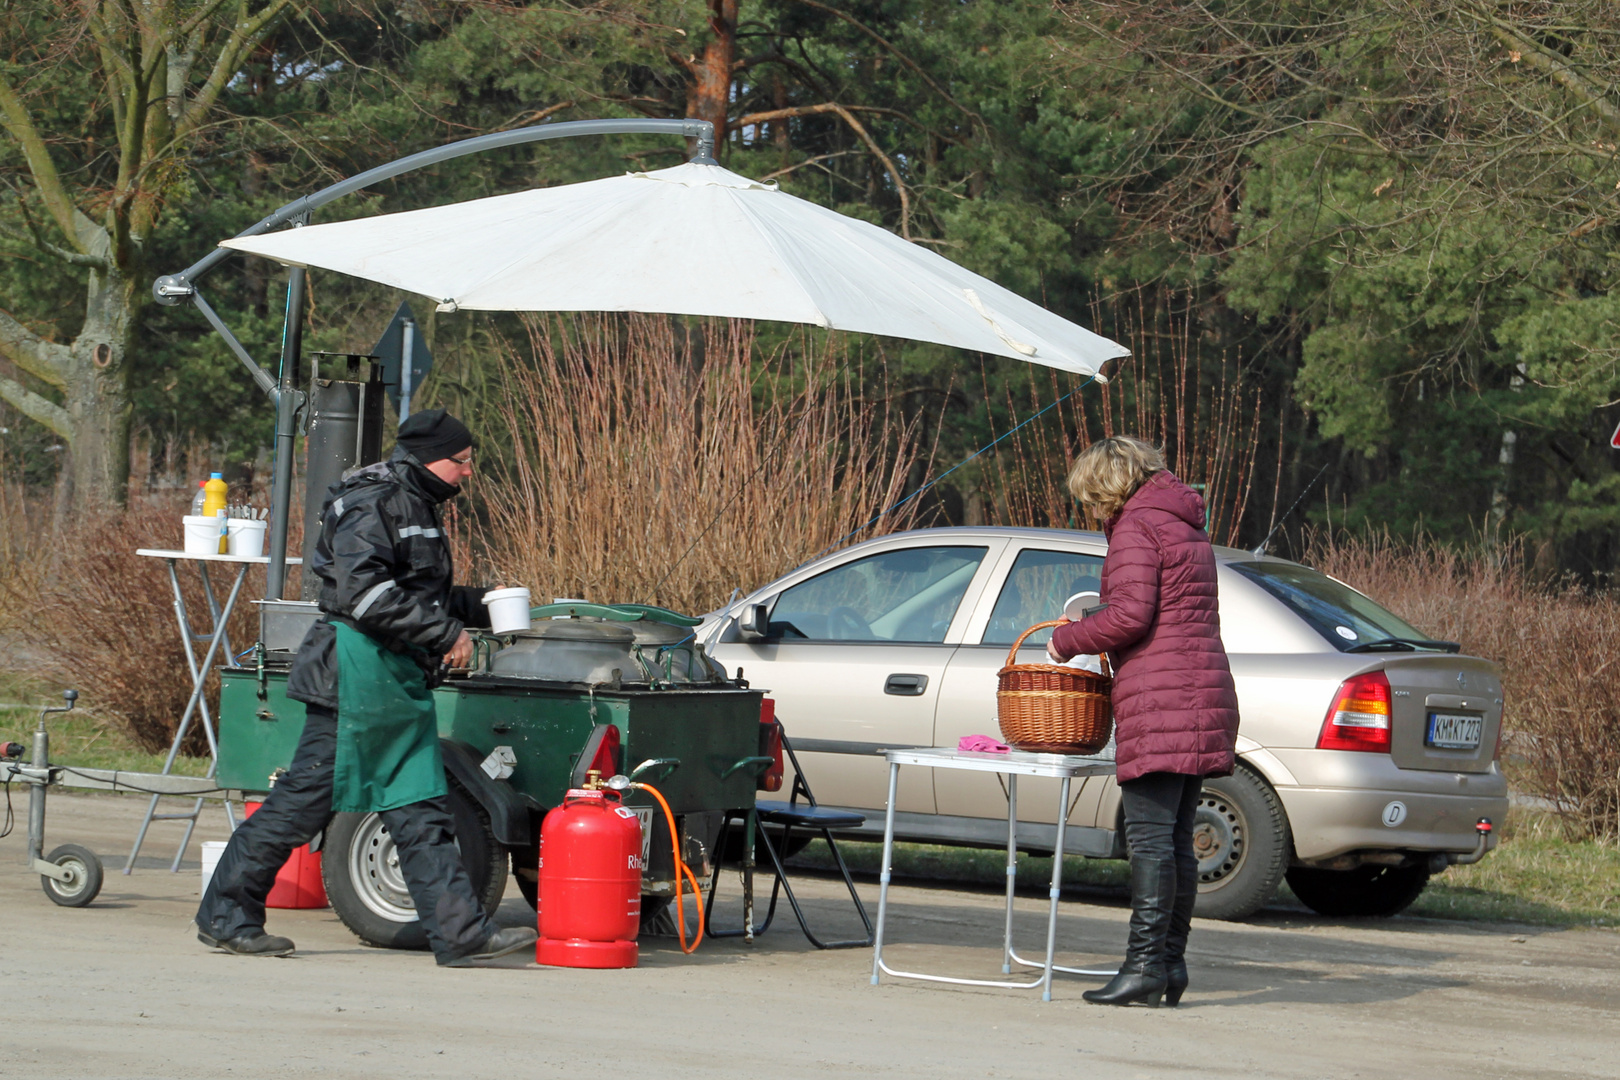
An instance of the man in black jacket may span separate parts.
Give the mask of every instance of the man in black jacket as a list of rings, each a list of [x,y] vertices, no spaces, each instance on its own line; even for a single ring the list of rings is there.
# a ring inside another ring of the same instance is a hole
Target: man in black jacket
[[[471,474],[472,438],[466,427],[442,409],[415,413],[399,428],[397,448],[389,460],[358,471],[329,490],[309,571],[319,577],[321,618],[306,635],[289,675],[288,696],[306,703],[307,721],[293,760],[258,811],[234,831],[196,915],[200,941],[240,955],[287,955],[294,942],[264,931],[265,900],[290,852],[323,830],[336,809],[378,811],[398,850],[401,871],[439,964],[461,966],[519,950],[536,940],[533,928],[498,929],[488,918],[460,861],[444,791],[430,691],[441,665],[466,666],[473,650],[465,625],[489,625],[477,589],[455,587],[439,509]]]

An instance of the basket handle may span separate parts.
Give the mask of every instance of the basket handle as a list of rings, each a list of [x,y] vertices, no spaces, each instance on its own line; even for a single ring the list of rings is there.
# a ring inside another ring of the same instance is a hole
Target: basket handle
[[[1013,643],[1009,652],[1006,667],[1016,664],[1018,651],[1028,637],[1042,630],[1056,627],[1063,624],[1068,620],[1059,619],[1037,623],[1024,631]],[[1112,678],[1111,666],[1106,651],[1099,655],[1103,676]]]

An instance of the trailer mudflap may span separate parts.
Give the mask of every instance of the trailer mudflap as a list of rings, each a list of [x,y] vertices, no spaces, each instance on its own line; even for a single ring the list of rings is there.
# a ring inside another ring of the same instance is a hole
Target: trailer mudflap
[[[536,843],[535,818],[544,809],[532,799],[515,790],[505,781],[492,779],[481,767],[482,756],[467,744],[457,740],[440,738],[440,746],[445,768],[473,796],[489,815],[492,831],[499,842],[508,847],[529,847]]]

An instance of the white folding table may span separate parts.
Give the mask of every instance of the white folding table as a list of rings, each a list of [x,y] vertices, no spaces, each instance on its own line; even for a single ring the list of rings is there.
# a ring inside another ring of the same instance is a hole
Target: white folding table
[[[1113,774],[1115,764],[1111,756],[1082,757],[1012,751],[1004,754],[967,752],[946,748],[891,749],[884,753],[890,769],[880,885],[880,899],[874,937],[873,985],[878,985],[880,974],[945,983],[1018,989],[1042,989],[1042,1001],[1050,1001],[1053,971],[1102,977],[1115,975],[1115,969],[1097,970],[1062,967],[1054,964],[1057,919],[1062,873],[1062,856],[1072,779]],[[883,960],[888,891],[891,879],[898,777],[901,765],[916,765],[934,769],[953,769],[996,773],[1007,777],[1008,829],[1003,974],[1011,974],[1013,965],[1041,969],[1041,977],[1029,982],[960,978],[891,969]],[[1017,781],[1019,776],[1060,778],[1054,858],[1050,888],[1045,962],[1039,964],[1019,957],[1012,944],[1013,910],[1017,856]]]
[[[227,627],[250,565],[268,565],[268,557],[189,553],[182,550],[136,549],[137,556],[165,559],[173,592],[173,604],[192,679],[192,690],[161,773],[169,775],[195,714],[199,713],[212,760],[205,777],[212,779],[217,768],[218,749],[215,726],[203,694],[206,677],[223,645],[226,659],[232,657]],[[198,797],[191,812],[168,814],[157,814],[158,801],[162,796],[154,794],[122,873],[130,875],[152,820],[185,820],[189,824],[171,866],[171,872],[178,871],[204,800]],[[193,628],[178,576],[177,564],[184,561],[196,564],[208,608],[210,626],[203,632]],[[218,602],[208,572],[209,562],[236,565],[235,578],[222,607]],[[199,664],[194,645],[207,641],[207,651]],[[236,822],[228,799],[224,808],[233,830]],[[289,557],[286,564],[301,564],[301,558]]]

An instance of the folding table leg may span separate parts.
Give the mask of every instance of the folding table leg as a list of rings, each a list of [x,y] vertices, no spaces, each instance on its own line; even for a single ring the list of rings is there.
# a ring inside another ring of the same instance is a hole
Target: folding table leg
[[[1055,955],[1055,942],[1059,900],[1061,889],[1066,823],[1069,805],[1071,777],[1065,775],[1061,782],[1052,878],[1049,895],[1049,920],[1042,997],[1042,1001],[1051,1001],[1051,986]]]
[[[1008,817],[1008,833],[1006,879],[1006,910],[1005,917],[1003,974],[1010,974],[1012,970],[1012,942],[1017,855],[1016,833],[1017,825],[1017,774],[1007,773]]]
[[[886,918],[888,889],[891,880],[897,786],[899,764],[891,761],[885,820],[885,829],[880,878],[880,893],[878,917],[874,937],[874,960],[871,981],[871,985],[878,985],[881,967],[883,936]]]
[[[192,691],[160,774],[169,775],[188,732],[193,716],[199,714],[211,757],[209,776],[213,775],[218,763],[218,745],[211,714],[203,694],[207,674],[222,646],[228,643],[225,627],[237,601],[249,564],[241,563],[223,608],[218,607],[205,568],[198,564],[213,626],[208,634],[193,632],[178,575],[175,559],[167,559],[177,621],[192,679]],[[177,872],[200,815],[203,800],[199,798],[189,813],[161,814],[157,813],[160,796],[153,795],[123,871],[125,875],[131,874],[151,823],[158,820],[186,820],[188,824],[182,843],[171,865],[171,872]],[[194,641],[208,639],[209,646],[201,663],[197,662]],[[234,832],[235,820],[227,800],[226,813]]]

